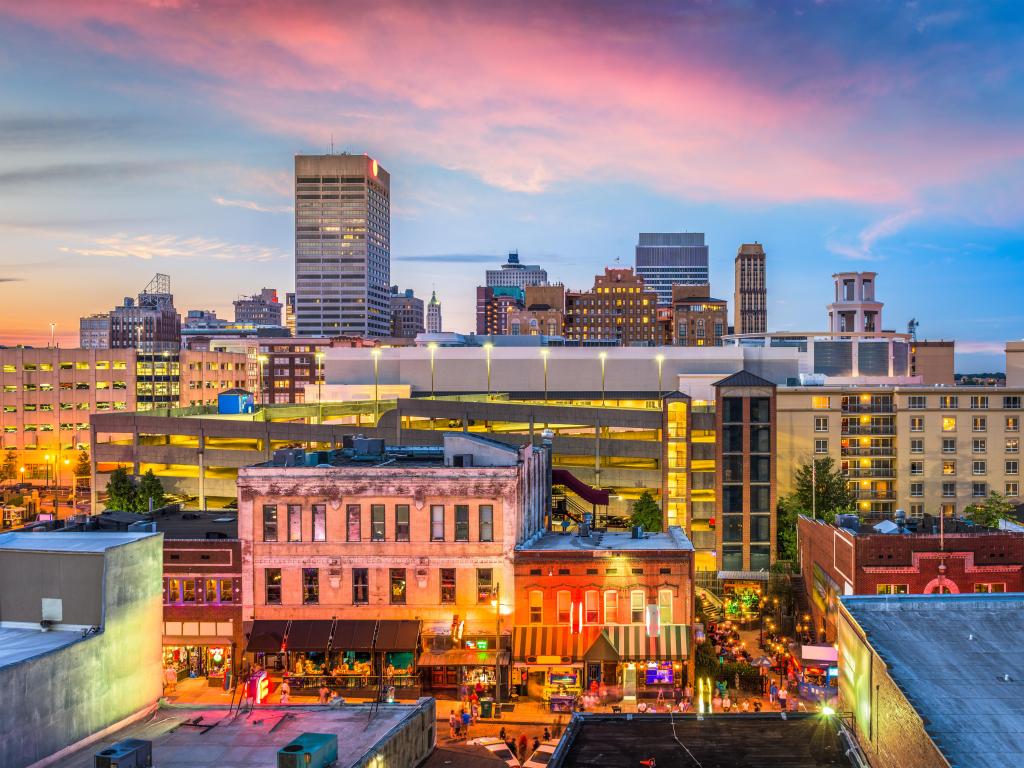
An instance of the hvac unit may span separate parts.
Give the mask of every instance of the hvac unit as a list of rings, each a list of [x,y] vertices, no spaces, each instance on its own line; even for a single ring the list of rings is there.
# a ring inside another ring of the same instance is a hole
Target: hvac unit
[[[337,736],[333,734],[307,733],[300,735],[278,752],[277,757],[277,768],[327,768],[337,762],[338,752],[338,743]]]
[[[148,768],[153,765],[152,758],[152,742],[147,740],[131,739],[124,739],[96,753],[94,757],[94,768]]]

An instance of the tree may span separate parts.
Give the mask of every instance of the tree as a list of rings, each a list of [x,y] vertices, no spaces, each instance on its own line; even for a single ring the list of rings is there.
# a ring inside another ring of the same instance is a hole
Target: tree
[[[836,514],[856,512],[856,496],[849,486],[847,479],[831,457],[823,457],[801,466],[795,470],[793,477],[794,490],[790,497],[791,501],[802,514],[813,515],[830,523],[834,521]]]
[[[106,489],[108,498],[106,504],[109,509],[128,512],[135,511],[136,497],[136,491],[135,484],[125,468],[119,467],[111,473]]]
[[[77,477],[87,477],[91,476],[91,465],[89,453],[83,449],[80,452],[74,468],[74,475]]]
[[[161,482],[150,469],[141,477],[135,497],[135,511],[141,513],[149,512],[151,499],[153,510],[165,505],[165,496],[163,487]]]
[[[649,491],[645,490],[632,506],[631,517],[631,526],[642,526],[644,530],[652,532],[660,532],[662,528],[662,511]]]
[[[1000,520],[1016,520],[1016,506],[1008,502],[1004,496],[993,490],[983,502],[969,505],[964,510],[965,516],[973,522],[978,525],[990,528],[996,528]]]
[[[797,517],[801,512],[791,495],[779,499],[777,506],[777,552],[778,559],[794,562],[798,560],[797,535]]]
[[[12,449],[8,449],[3,460],[2,469],[3,479],[15,479],[17,474],[17,455],[16,451]]]

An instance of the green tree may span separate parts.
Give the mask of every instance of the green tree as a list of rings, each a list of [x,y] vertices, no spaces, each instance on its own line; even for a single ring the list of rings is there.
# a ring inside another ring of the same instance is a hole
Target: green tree
[[[644,490],[638,500],[633,503],[631,513],[631,525],[636,526],[641,526],[647,531],[659,533],[662,529],[662,511],[649,491]]]
[[[779,499],[777,506],[777,558],[783,560],[796,561],[798,557],[797,540],[797,518],[801,511],[791,496],[787,496]]]
[[[106,489],[108,498],[106,504],[108,509],[128,512],[135,511],[136,499],[136,491],[135,484],[125,468],[119,467],[111,473]]]
[[[9,448],[4,457],[2,468],[3,479],[15,479],[17,474],[17,455],[16,451]]]
[[[856,508],[856,496],[849,486],[847,479],[831,457],[823,457],[801,466],[794,471],[793,480],[794,489],[790,498],[800,513],[810,515],[814,512],[815,516],[831,523],[837,514],[854,513]]]
[[[89,453],[83,449],[80,452],[74,468],[74,473],[76,477],[87,477],[91,476],[91,465]]]
[[[997,528],[999,520],[1016,520],[1014,505],[1006,500],[1005,496],[993,490],[983,502],[969,505],[964,510],[965,516],[973,522],[978,525],[990,528]]]
[[[135,512],[146,513],[150,508],[150,500],[152,500],[152,508],[156,509],[164,506],[165,502],[164,490],[161,482],[150,469],[141,477],[135,497]]]

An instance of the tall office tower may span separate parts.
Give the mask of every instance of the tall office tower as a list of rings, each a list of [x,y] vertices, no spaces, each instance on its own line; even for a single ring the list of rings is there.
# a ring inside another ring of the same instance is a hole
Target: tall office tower
[[[752,244],[743,244],[739,247],[735,260],[734,327],[735,334],[767,333],[766,255],[762,245],[756,242]]]
[[[295,235],[296,335],[300,337],[369,336],[388,336],[391,330],[390,291],[390,176],[376,161],[364,155],[332,154],[315,156],[297,155],[295,159]]]
[[[441,305],[436,296],[436,291],[432,291],[432,295],[427,307],[426,322],[426,329],[427,333],[442,333],[442,320]]]
[[[271,288],[263,288],[260,293],[238,299],[233,302],[235,313],[235,322],[249,324],[257,326],[282,326],[282,307],[276,290]]]
[[[834,301],[828,305],[829,329],[836,333],[851,332],[876,333],[882,330],[882,302],[876,300],[875,289],[877,272],[845,272],[833,274],[834,286]]]
[[[391,335],[398,338],[414,338],[419,334],[424,332],[424,304],[423,300],[415,296],[413,289],[399,290],[398,286],[392,286],[390,298],[391,320]]]
[[[672,302],[672,284],[697,285],[709,283],[709,248],[704,242],[704,233],[640,233],[635,252],[636,275],[643,279],[646,289],[657,293],[659,306],[670,306]]]
[[[288,292],[285,294],[284,317],[284,322],[285,326],[289,331],[291,335],[295,335],[295,292]]]
[[[526,265],[520,263],[518,252],[510,252],[506,263],[501,265],[500,269],[492,270],[486,270],[486,281],[485,286],[491,288],[507,288],[512,287],[521,289],[531,285],[539,285],[547,283],[547,272],[538,265]]]

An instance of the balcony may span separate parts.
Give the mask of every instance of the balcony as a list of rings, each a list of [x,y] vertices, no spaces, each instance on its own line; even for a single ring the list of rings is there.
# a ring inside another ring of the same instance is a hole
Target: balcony
[[[891,458],[895,457],[896,451],[895,447],[845,447],[841,448],[841,457],[870,457]]]
[[[896,428],[894,424],[884,425],[874,425],[851,424],[842,426],[842,436],[895,436],[896,432]]]
[[[894,479],[896,475],[896,468],[879,469],[881,468],[862,468],[856,467],[848,469],[845,475],[848,479]]]
[[[884,404],[870,403],[861,403],[847,403],[842,405],[841,410],[842,414],[870,414],[891,415],[895,413],[895,408],[893,403]]]
[[[863,500],[878,500],[891,501],[895,500],[895,490],[884,490],[862,489],[858,488],[853,490],[854,496],[858,501]]]

